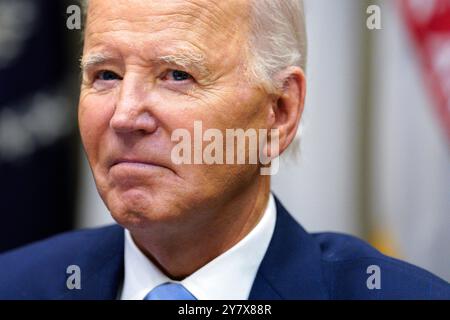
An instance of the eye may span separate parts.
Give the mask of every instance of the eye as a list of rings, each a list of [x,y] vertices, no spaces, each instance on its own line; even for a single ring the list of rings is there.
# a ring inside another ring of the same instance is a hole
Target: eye
[[[188,80],[193,80],[193,77],[188,73],[183,71],[177,70],[171,70],[165,75],[164,80],[170,80],[178,82],[180,82]]]
[[[111,71],[105,70],[104,70],[97,73],[96,78],[96,79],[104,81],[108,81],[121,80],[121,78],[115,73]]]

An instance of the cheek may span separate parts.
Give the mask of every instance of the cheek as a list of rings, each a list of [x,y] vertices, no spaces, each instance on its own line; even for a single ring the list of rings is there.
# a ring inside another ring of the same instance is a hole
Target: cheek
[[[239,128],[244,129],[266,127],[263,122],[265,111],[265,106],[263,96],[256,91],[243,87],[237,89],[219,102],[215,110],[216,112],[211,114],[211,118],[219,120],[225,128]]]
[[[254,90],[243,87],[236,86],[231,89],[213,92],[215,94],[203,94],[201,98],[189,100],[175,101],[168,99],[162,99],[154,104],[160,106],[158,115],[170,133],[175,129],[184,128],[188,130],[193,137],[194,135],[194,121],[201,121],[203,132],[208,129],[218,129],[224,132],[228,129],[266,128],[267,110],[264,95]]]
[[[90,161],[97,159],[97,153],[101,144],[101,139],[103,135],[107,130],[109,126],[109,122],[112,116],[113,110],[113,105],[111,99],[106,96],[81,96],[79,104],[79,109],[78,116],[80,132],[82,141]]]

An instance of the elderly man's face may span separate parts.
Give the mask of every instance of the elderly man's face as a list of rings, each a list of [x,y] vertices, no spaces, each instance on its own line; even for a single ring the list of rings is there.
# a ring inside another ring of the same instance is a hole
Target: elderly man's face
[[[175,165],[171,160],[171,151],[176,143],[170,140],[174,129],[184,128],[193,133],[194,121],[202,121],[203,129],[216,128],[225,132],[225,128],[268,128],[269,97],[248,81],[246,56],[248,20],[248,3],[241,0],[117,0],[113,1],[91,0],[88,12],[83,59],[85,65],[79,107],[79,122],[82,139],[100,194],[116,220],[125,225],[139,227],[148,222],[167,221],[214,210],[241,192],[248,185],[255,182],[259,173],[258,165]]]

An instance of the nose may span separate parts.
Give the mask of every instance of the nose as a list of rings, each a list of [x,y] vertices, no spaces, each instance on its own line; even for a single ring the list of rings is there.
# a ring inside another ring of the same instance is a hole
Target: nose
[[[135,132],[152,133],[157,129],[157,122],[154,116],[151,112],[151,108],[146,101],[146,89],[138,79],[128,78],[124,78],[122,81],[121,86],[115,106],[114,112],[110,120],[110,126],[116,133],[131,133]]]

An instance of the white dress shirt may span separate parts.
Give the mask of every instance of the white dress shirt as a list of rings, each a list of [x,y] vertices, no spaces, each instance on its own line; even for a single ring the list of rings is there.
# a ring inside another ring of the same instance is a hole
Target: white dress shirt
[[[258,269],[267,250],[274,231],[276,220],[276,208],[274,198],[270,195],[267,207],[262,217],[258,223],[244,238],[231,248],[202,267],[192,274],[181,281],[174,281],[169,278],[143,254],[133,241],[129,231],[125,230],[124,264],[125,268],[124,279],[120,295],[120,300],[142,300],[152,289],[166,282],[180,283],[199,300],[244,300],[248,299]]]

